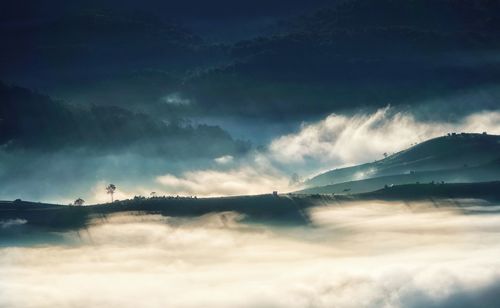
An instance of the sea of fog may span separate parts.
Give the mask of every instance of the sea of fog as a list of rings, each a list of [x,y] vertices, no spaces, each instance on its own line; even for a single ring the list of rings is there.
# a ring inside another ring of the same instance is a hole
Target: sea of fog
[[[288,307],[500,307],[500,206],[466,199],[460,206],[451,204],[413,203],[409,204],[373,202],[338,204],[313,208],[308,212],[312,224],[300,226],[274,226],[247,222],[237,213],[217,213],[195,218],[175,218],[156,215],[120,214],[97,219],[86,229],[59,233],[21,244],[5,241],[0,248],[0,307]],[[0,221],[0,232],[22,232],[30,223],[21,220]]]

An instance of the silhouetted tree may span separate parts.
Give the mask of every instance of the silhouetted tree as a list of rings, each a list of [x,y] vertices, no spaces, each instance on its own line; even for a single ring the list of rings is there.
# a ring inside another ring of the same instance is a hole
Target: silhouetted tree
[[[79,198],[75,200],[73,204],[77,206],[81,206],[86,202],[81,198]]]
[[[116,189],[116,186],[113,184],[109,184],[106,188],[107,193],[111,195],[111,202],[113,202],[113,195]]]

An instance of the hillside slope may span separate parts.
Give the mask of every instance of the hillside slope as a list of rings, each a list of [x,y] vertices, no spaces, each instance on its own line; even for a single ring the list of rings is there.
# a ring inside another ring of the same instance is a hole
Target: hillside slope
[[[407,201],[426,200],[432,200],[437,207],[441,201],[445,199],[454,199],[459,206],[461,199],[479,199],[497,202],[500,198],[499,194],[500,180],[493,182],[471,183],[436,184],[414,184],[400,185],[362,194],[355,195],[357,199],[374,200],[403,200]]]
[[[305,182],[306,187],[311,188],[311,187],[331,185],[346,182],[378,177],[393,175],[398,175],[439,170],[466,169],[469,167],[477,167],[492,162],[500,157],[500,136],[495,135],[477,134],[457,134],[455,135],[445,136],[432,139],[419,144],[408,149],[389,156],[384,159],[370,163],[344,168],[332,170],[314,177]]]
[[[417,184],[399,185],[363,194],[357,194],[348,196],[306,195],[291,194],[276,196],[270,195],[240,196],[220,198],[164,198],[160,197],[119,201],[109,204],[102,204],[87,206],[70,206],[21,201],[0,201],[0,221],[15,223],[29,228],[21,229],[23,234],[35,228],[42,228],[46,231],[53,231],[78,230],[106,220],[107,216],[120,213],[133,215],[142,214],[157,214],[170,217],[193,217],[216,213],[222,214],[220,223],[225,225],[224,216],[230,212],[242,214],[241,219],[248,223],[271,223],[277,225],[301,225],[310,223],[309,214],[309,209],[318,206],[348,205],[354,202],[374,200],[396,200],[407,202],[422,200],[429,200],[438,205],[442,202],[449,205],[450,199],[454,205],[459,205],[460,199],[468,199],[472,198],[495,202],[490,205],[497,205],[500,198],[500,181],[495,182],[440,184]],[[3,241],[11,241],[13,234],[6,228],[0,228],[0,247]]]
[[[422,183],[429,183],[433,182],[438,183],[444,182],[449,183],[471,183],[475,182],[500,181],[500,159],[477,167],[462,167],[451,169],[416,172],[409,174],[403,174],[383,176],[355,181],[351,181],[329,185],[313,187],[298,191],[298,193],[313,194],[338,194],[347,193],[352,194],[369,192],[381,189],[386,186]]]

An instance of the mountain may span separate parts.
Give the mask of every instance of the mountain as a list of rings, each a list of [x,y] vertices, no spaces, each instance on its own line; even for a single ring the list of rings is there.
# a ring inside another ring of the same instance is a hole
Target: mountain
[[[360,0],[341,1],[332,8],[322,10],[314,14],[297,19],[291,24],[298,29],[306,30],[311,29],[319,29],[321,33],[328,32],[335,28],[349,28],[392,27],[404,27],[435,32],[450,33],[468,32],[498,35],[497,30],[500,25],[500,19],[495,12],[500,8],[499,1],[481,0],[408,0],[403,2],[395,0],[380,0],[376,1]]]
[[[166,122],[156,117],[115,106],[101,106],[97,105],[82,107],[74,106],[28,89],[4,84],[0,82],[0,154],[4,151],[32,150],[43,152],[51,152],[72,149],[86,150],[90,153],[110,153],[116,151],[130,151],[147,155],[184,159],[191,157],[215,158],[224,155],[234,155],[246,153],[250,146],[248,142],[233,139],[229,133],[218,126],[201,124],[193,125],[180,122]]]
[[[497,55],[500,49],[498,1],[480,0],[422,0],[394,1],[350,0],[330,2],[329,7],[298,17],[269,17],[277,30],[260,32],[252,40],[244,36],[222,44],[213,43],[189,29],[197,27],[186,19],[180,24],[167,18],[167,12],[158,12],[159,16],[134,10],[95,8],[48,12],[39,18],[17,21],[0,22],[0,37],[4,43],[0,52],[0,79],[38,89],[68,101],[86,104],[99,104],[148,109],[150,113],[160,112],[164,115],[186,111],[194,116],[225,116],[264,117],[292,120],[313,118],[331,113],[360,107],[375,108],[391,104],[410,105],[437,98],[451,100],[449,110],[457,116],[471,111],[497,107],[494,99],[488,100],[484,94],[481,100],[463,102],[458,106],[459,97],[478,90],[497,91],[489,96],[497,97],[500,75],[500,65]],[[179,111],[161,99],[173,93],[190,102]],[[207,9],[213,5],[207,4],[200,6]],[[36,5],[49,11],[49,6]]]
[[[347,192],[351,194],[364,193],[381,189],[385,187],[391,187],[395,185],[399,185],[421,183],[467,183],[489,181],[496,181],[500,180],[500,159],[489,163],[475,167],[462,167],[450,169],[415,172],[408,174],[389,175],[371,178],[362,180],[352,181],[323,186],[318,186],[298,191],[298,193],[311,194],[342,194]]]
[[[70,206],[21,201],[0,201],[0,221],[18,220],[33,228],[42,228],[52,231],[78,230],[116,213],[145,213],[158,214],[170,217],[192,217],[215,213],[221,213],[221,225],[225,224],[225,215],[243,214],[239,217],[247,222],[258,223],[272,223],[281,225],[292,224],[302,225],[310,223],[309,208],[327,205],[333,206],[340,205],[347,205],[353,202],[373,200],[400,200],[408,203],[421,200],[429,200],[437,206],[443,205],[461,207],[459,199],[473,198],[496,202],[500,199],[499,189],[500,181],[492,182],[474,183],[403,185],[382,189],[368,193],[348,196],[304,195],[289,194],[276,196],[272,195],[238,196],[230,197],[212,198],[171,197],[135,198],[130,200],[116,201],[112,203],[86,206]],[[4,231],[0,236],[10,237],[14,235]],[[467,211],[475,211],[470,207],[461,209]],[[489,206],[497,203],[482,203]],[[497,210],[495,206],[491,210]]]
[[[496,13],[499,2],[482,0],[393,1],[352,0],[340,2],[327,9],[320,10],[315,13],[284,21],[279,32],[274,35],[265,35],[233,44],[229,50],[235,61],[229,64],[204,71],[187,79],[180,91],[199,103],[207,112],[222,113],[226,112],[249,116],[264,115],[270,117],[299,117],[320,115],[357,106],[368,107],[381,107],[388,103],[406,105],[418,103],[438,97],[456,95],[470,89],[475,89],[497,84],[500,79],[500,67],[491,55],[500,49],[498,29],[500,21]],[[234,101],[245,102],[245,108],[235,108]],[[470,104],[468,108],[478,108],[477,104]],[[453,108],[453,112],[459,112],[458,108]],[[303,108],[305,102],[309,108]]]
[[[375,162],[344,168],[332,170],[316,176],[305,182],[308,192],[316,191],[309,188],[338,184],[334,186],[330,186],[316,189],[323,192],[334,192],[355,187],[360,191],[367,191],[383,187],[385,185],[405,183],[410,183],[418,181],[426,182],[431,181],[453,181],[453,179],[469,179],[473,181],[481,180],[483,176],[490,179],[494,174],[488,169],[492,166],[498,169],[498,160],[500,156],[500,136],[483,134],[469,134],[461,133],[435,138],[424,142]],[[344,182],[352,182],[348,184]]]
[[[33,69],[56,70],[60,73],[69,70],[74,74],[76,68],[86,68],[87,75],[91,71],[99,72],[112,70],[114,71],[133,68],[139,69],[153,65],[160,67],[165,63],[181,65],[186,57],[193,54],[194,48],[202,44],[202,39],[177,24],[148,15],[137,13],[121,13],[105,10],[87,10],[29,23],[13,24],[0,24],[0,36],[9,42],[2,52],[0,60],[3,70],[18,69],[20,65],[29,65]]]
[[[356,195],[355,198],[360,199],[371,200],[375,199],[380,200],[403,200],[407,202],[418,200],[430,200],[437,208],[443,200],[449,200],[460,207],[460,199],[479,199],[496,202],[491,204],[493,205],[500,200],[499,187],[500,189],[500,181],[494,181],[492,182],[468,183],[432,184],[414,184],[398,185],[371,192]],[[474,208],[461,208],[467,212],[474,211]],[[492,211],[498,210],[493,208]]]
[[[64,14],[35,19],[28,22],[0,22],[0,37],[4,43],[0,55],[0,79],[38,89],[69,101],[90,104],[99,104],[127,106],[144,102],[155,102],[173,90],[174,85],[181,82],[183,74],[188,70],[199,68],[217,63],[223,55],[221,50],[216,46],[207,45],[202,38],[183,26],[171,20],[144,13],[119,10],[97,9],[68,11]]]

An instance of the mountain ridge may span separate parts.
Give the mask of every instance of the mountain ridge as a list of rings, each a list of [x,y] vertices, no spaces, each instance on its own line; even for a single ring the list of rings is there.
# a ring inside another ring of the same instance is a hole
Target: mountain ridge
[[[493,161],[500,158],[500,136],[496,135],[480,134],[452,133],[447,135],[431,139],[377,161],[328,171],[315,176],[304,183],[307,188],[337,184],[345,182],[360,180],[384,176],[408,174],[426,171],[456,169],[462,167],[476,167]]]

